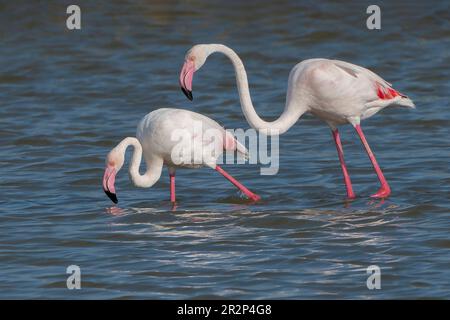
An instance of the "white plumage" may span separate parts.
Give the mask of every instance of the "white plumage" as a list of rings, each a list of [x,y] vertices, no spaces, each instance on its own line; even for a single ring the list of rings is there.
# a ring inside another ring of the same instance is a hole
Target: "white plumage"
[[[217,159],[222,153],[224,149],[234,150],[247,157],[247,151],[244,146],[237,141],[232,134],[228,132],[214,120],[197,113],[181,109],[163,108],[147,114],[140,122],[137,129],[136,138],[130,137],[124,139],[107,155],[106,166],[103,182],[104,191],[110,197],[112,201],[117,202],[115,187],[115,176],[121,168],[124,162],[124,155],[128,146],[133,146],[134,150],[129,169],[130,178],[137,187],[152,187],[159,179],[164,165],[168,166],[171,179],[171,201],[175,203],[175,172],[177,168],[198,168],[204,166],[211,167],[223,175],[252,200],[258,200],[260,197],[251,192],[216,164]],[[143,154],[147,167],[146,172],[142,175],[138,172]]]
[[[393,89],[391,84],[368,69],[343,61],[317,58],[305,60],[296,65],[290,72],[284,110],[278,119],[268,122],[260,118],[255,110],[251,99],[246,71],[241,59],[231,48],[220,44],[203,44],[192,47],[186,54],[184,64],[180,74],[180,85],[187,97],[192,100],[192,83],[194,72],[202,67],[209,55],[215,52],[224,53],[230,60],[234,67],[242,110],[249,124],[254,128],[268,135],[284,134],[304,113],[310,113],[326,122],[332,130],[343,172],[347,191],[347,195],[350,199],[355,197],[344,161],[342,147],[337,126],[350,123],[354,126],[363,143],[380,181],[382,187],[373,197],[387,197],[390,193],[390,188],[365,138],[360,125],[360,121],[370,117],[386,107],[395,106],[414,108],[414,103],[408,97]]]

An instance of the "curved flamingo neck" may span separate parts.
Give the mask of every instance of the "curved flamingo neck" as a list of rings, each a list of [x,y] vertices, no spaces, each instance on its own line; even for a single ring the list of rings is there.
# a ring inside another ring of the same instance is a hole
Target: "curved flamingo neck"
[[[307,110],[306,106],[299,101],[293,98],[291,93],[292,89],[289,81],[288,89],[286,97],[286,101],[284,110],[280,117],[274,121],[270,122],[261,119],[256,112],[251,99],[246,71],[243,62],[235,52],[230,48],[224,45],[218,44],[212,44],[208,49],[208,55],[217,52],[222,53],[230,59],[234,67],[236,79],[241,105],[242,110],[247,121],[251,126],[267,135],[275,135],[282,134],[288,130]]]
[[[147,161],[147,168],[146,172],[142,175],[140,174],[139,169],[142,159],[142,148],[141,144],[138,139],[132,137],[128,137],[123,140],[117,147],[122,154],[125,154],[127,148],[131,145],[134,149],[132,156],[131,162],[129,168],[129,174],[132,181],[135,186],[147,188],[153,186],[159,179],[161,175],[163,164],[163,160],[160,158],[155,156],[151,160]]]

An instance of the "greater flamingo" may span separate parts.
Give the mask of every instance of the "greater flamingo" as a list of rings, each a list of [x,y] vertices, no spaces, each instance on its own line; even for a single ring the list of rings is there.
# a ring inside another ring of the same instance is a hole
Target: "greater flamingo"
[[[209,166],[221,174],[252,200],[256,201],[261,198],[249,190],[215,163],[224,149],[229,150],[234,150],[246,157],[248,152],[245,147],[236,140],[232,134],[228,132],[215,121],[207,117],[197,113],[185,110],[168,108],[162,108],[147,114],[140,122],[137,129],[137,139],[133,137],[127,137],[108,153],[106,160],[106,167],[103,178],[103,188],[106,194],[114,203],[118,202],[115,187],[115,177],[124,164],[124,158],[127,147],[131,145],[134,149],[129,170],[131,180],[137,187],[152,187],[159,179],[164,165],[168,165],[170,180],[170,201],[175,204],[175,169],[184,167],[189,168],[198,168],[204,166]],[[142,175],[138,172],[143,152],[148,170]],[[175,130],[180,130],[178,135],[174,135]]]
[[[356,130],[373,166],[381,185],[380,189],[371,197],[384,198],[390,196],[391,190],[363,133],[360,121],[370,117],[386,107],[395,106],[414,108],[414,103],[408,97],[393,89],[389,83],[368,69],[344,61],[324,59],[310,59],[302,61],[293,68],[290,73],[284,111],[278,119],[272,122],[265,121],[259,117],[254,108],[251,100],[246,72],[242,61],[232,49],[224,45],[218,44],[202,44],[193,46],[187,53],[179,78],[182,91],[192,101],[192,84],[194,72],[201,68],[210,54],[217,52],[222,53],[230,59],[234,67],[242,110],[248,123],[254,128],[268,135],[282,134],[290,128],[304,113],[308,112],[325,121],[331,129],[343,173],[348,198],[355,198],[350,178],[344,160],[343,150],[337,126],[350,123]]]

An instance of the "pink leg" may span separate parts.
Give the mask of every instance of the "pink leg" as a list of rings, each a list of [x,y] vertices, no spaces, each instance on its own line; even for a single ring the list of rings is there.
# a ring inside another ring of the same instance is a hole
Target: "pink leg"
[[[391,192],[391,190],[379,166],[375,157],[375,156],[370,148],[361,128],[361,127],[358,123],[358,125],[354,126],[362,142],[371,161],[375,171],[381,184],[381,186],[377,193],[371,196],[371,197],[378,198],[385,198],[389,196]]]
[[[347,198],[352,199],[356,198],[352,187],[351,180],[346,167],[344,160],[343,150],[338,129],[334,129],[333,131],[332,129],[333,136],[336,146],[340,163],[342,169],[347,192]]]
[[[254,201],[258,201],[260,198],[259,196],[253,193],[239,182],[225,171],[218,165],[217,164],[215,170],[219,172],[220,173],[234,185],[240,190],[248,197]]]
[[[173,204],[174,203],[176,202],[175,191],[175,174],[173,173],[171,173],[169,174],[170,178],[170,200]]]

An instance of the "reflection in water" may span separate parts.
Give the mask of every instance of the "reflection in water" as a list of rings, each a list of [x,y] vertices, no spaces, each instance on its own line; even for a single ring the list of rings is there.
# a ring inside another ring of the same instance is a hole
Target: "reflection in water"
[[[110,207],[106,208],[106,212],[111,215],[116,216],[122,216],[126,214],[126,211],[116,206],[112,206],[114,207]]]
[[[375,208],[379,208],[385,203],[385,199],[375,199],[371,200],[366,204],[370,207]],[[395,205],[392,206],[395,207]]]

